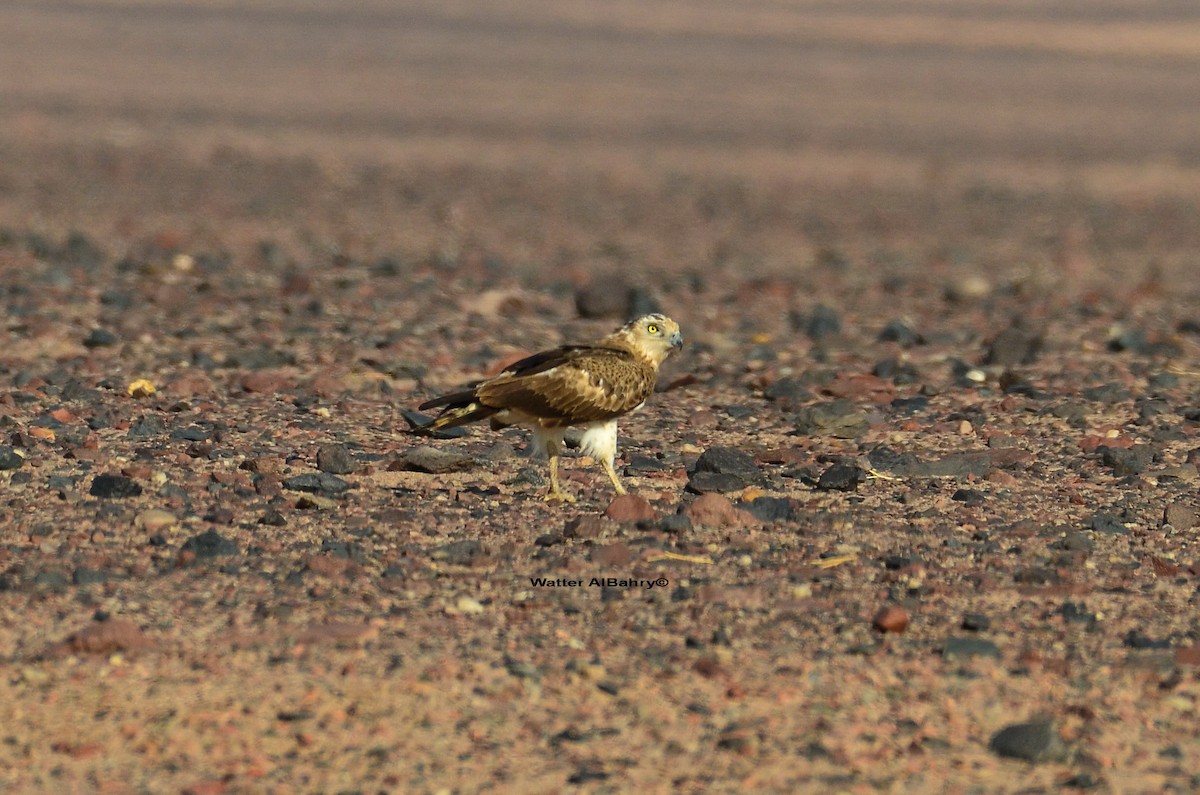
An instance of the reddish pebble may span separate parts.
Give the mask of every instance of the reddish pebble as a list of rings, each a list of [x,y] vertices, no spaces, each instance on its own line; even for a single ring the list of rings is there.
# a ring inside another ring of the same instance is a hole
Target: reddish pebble
[[[620,522],[632,522],[653,520],[657,518],[657,513],[646,499],[637,495],[625,494],[614,498],[604,513],[607,518]]]
[[[629,546],[622,541],[604,546],[596,546],[591,550],[590,560],[598,565],[615,567],[624,566],[630,563],[633,558],[633,554]]]
[[[696,526],[719,527],[731,526],[735,527],[746,526],[755,522],[754,517],[746,511],[736,508],[729,498],[719,494],[711,493],[699,496],[684,509],[684,513]]]
[[[882,608],[876,613],[872,621],[873,628],[882,633],[904,633],[909,623],[909,616],[906,610],[900,606],[890,605]]]

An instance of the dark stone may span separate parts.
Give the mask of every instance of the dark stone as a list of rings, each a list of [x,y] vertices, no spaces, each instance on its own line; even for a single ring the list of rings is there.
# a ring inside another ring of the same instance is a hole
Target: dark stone
[[[1048,548],[1068,552],[1082,552],[1087,553],[1092,551],[1095,546],[1095,542],[1090,536],[1083,532],[1076,531],[1068,532],[1061,538],[1051,543]]]
[[[258,524],[270,526],[282,527],[287,525],[287,520],[286,516],[276,509],[272,508],[266,511],[258,520]]]
[[[669,465],[659,459],[644,455],[638,454],[632,454],[626,467],[626,471],[635,472],[646,472],[663,471],[671,469]]]
[[[1081,393],[1084,398],[1091,401],[1107,404],[1115,404],[1130,399],[1132,395],[1127,388],[1114,384],[1104,384],[1083,389]]]
[[[1111,468],[1115,476],[1124,477],[1140,474],[1153,462],[1154,452],[1150,446],[1142,444],[1136,444],[1128,448],[1117,448],[1102,446],[1098,449],[1101,454],[1101,460],[1104,465]]]
[[[664,532],[674,534],[685,534],[690,533],[693,529],[693,524],[689,517],[683,514],[673,514],[662,517],[658,523],[658,529]]]
[[[690,492],[697,494],[734,492],[746,488],[748,484],[747,480],[740,476],[732,474],[706,471],[698,471],[690,476],[686,489]]]
[[[329,553],[332,557],[351,560],[360,563],[368,562],[370,557],[363,545],[359,543],[328,539],[321,543],[320,552]]]
[[[282,485],[289,490],[332,495],[340,494],[350,489],[350,484],[341,478],[327,473],[307,473],[287,478],[282,481]]]
[[[1093,530],[1101,533],[1118,535],[1127,533],[1128,529],[1119,517],[1105,513],[1097,513],[1089,519],[1088,526]]]
[[[237,545],[232,541],[224,537],[215,530],[210,529],[186,540],[181,547],[182,550],[194,553],[197,559],[235,555],[239,553]]]
[[[951,637],[946,640],[942,649],[942,656],[947,659],[957,658],[988,657],[999,659],[1001,655],[999,647],[993,642],[986,639],[974,637]]]
[[[174,440],[181,440],[193,442],[199,442],[208,440],[213,434],[211,430],[195,426],[191,426],[184,428],[179,428],[172,431],[168,437]]]
[[[877,362],[871,372],[878,377],[892,380],[895,385],[905,385],[919,383],[921,375],[918,369],[910,363],[900,361],[894,358],[889,358]]]
[[[477,464],[475,458],[466,454],[440,450],[434,447],[424,446],[406,450],[399,460],[403,470],[422,472],[430,474],[439,474],[462,471],[472,468]]]
[[[795,508],[792,500],[784,497],[761,496],[755,499],[739,503],[738,507],[746,510],[758,519],[765,522],[773,522],[788,521],[795,518]]]
[[[1096,614],[1088,610],[1086,606],[1080,603],[1072,602],[1064,602],[1058,611],[1062,616],[1065,622],[1070,623],[1081,623],[1094,624],[1097,620]]]
[[[338,475],[351,473],[357,470],[359,466],[345,446],[338,444],[328,444],[319,447],[317,455],[317,468],[322,472]]]
[[[958,489],[951,495],[951,499],[969,505],[979,505],[986,502],[986,496],[980,491],[973,489]]]
[[[800,378],[792,376],[786,376],[775,381],[766,388],[763,393],[764,397],[770,400],[792,403],[800,403],[813,399],[813,394]]]
[[[838,399],[830,402],[807,407],[797,412],[795,417],[796,432],[804,435],[831,436],[838,438],[853,438],[867,432],[869,425],[866,412],[845,399]]]
[[[72,575],[72,582],[76,585],[102,584],[108,580],[110,576],[107,572],[81,567],[75,569]]]
[[[91,496],[107,499],[118,499],[139,496],[142,492],[142,488],[136,481],[123,475],[106,473],[95,476],[89,490]]]
[[[1008,725],[995,734],[989,742],[989,747],[992,752],[1002,757],[1018,759],[1034,763],[1064,760],[1067,754],[1067,749],[1052,721],[1043,719]]]
[[[924,342],[923,337],[918,333],[905,321],[899,319],[895,319],[888,322],[879,333],[877,340],[887,342],[896,342],[902,347],[907,348]]]
[[[444,544],[434,548],[431,552],[431,558],[453,565],[472,565],[485,557],[486,551],[483,545],[476,539],[465,539]]]
[[[1013,573],[1012,578],[1015,583],[1029,585],[1051,585],[1061,583],[1063,578],[1056,570],[1039,566],[1029,566],[1016,569]]]
[[[1123,639],[1123,646],[1134,649],[1164,649],[1171,648],[1171,642],[1168,640],[1154,639],[1144,634],[1138,630],[1134,629],[1129,631]]]
[[[990,618],[984,614],[974,613],[964,614],[961,625],[962,629],[973,632],[985,631],[990,628]]]
[[[1016,326],[1012,326],[1000,332],[989,344],[983,358],[983,364],[1010,367],[1035,362],[1042,347],[1043,340],[1040,334]]]
[[[41,572],[34,576],[33,580],[33,584],[38,587],[54,590],[60,590],[64,589],[68,586],[69,582],[67,575],[62,572],[56,571]]]
[[[6,445],[0,445],[0,471],[11,471],[19,468],[24,464],[25,460],[12,446]]]
[[[606,279],[596,281],[577,291],[575,298],[576,309],[581,318],[600,318],[605,317],[626,319],[661,311],[658,303],[645,288],[633,286],[616,279]]]
[[[834,309],[825,305],[817,305],[807,317],[801,316],[794,317],[794,325],[811,339],[817,341],[840,333],[841,329],[840,314]]]
[[[83,344],[89,348],[105,347],[115,345],[119,341],[117,336],[113,333],[105,329],[97,328],[91,331],[87,337],[83,340]]]
[[[595,763],[584,763],[571,774],[567,779],[567,783],[573,785],[580,785],[595,781],[606,781],[611,775]]]
[[[1141,355],[1150,353],[1152,348],[1144,331],[1140,329],[1120,329],[1107,341],[1107,349],[1113,352],[1131,352]]]
[[[816,487],[821,490],[855,491],[859,485],[866,481],[866,472],[852,464],[838,463],[832,465],[821,474],[817,482]]]
[[[141,438],[161,435],[166,433],[166,427],[162,418],[156,415],[145,415],[137,422],[131,425],[127,433],[129,437]]]
[[[716,446],[707,449],[700,455],[695,464],[694,473],[706,472],[735,475],[747,481],[757,481],[760,476],[758,466],[753,456],[737,448],[731,447]]]

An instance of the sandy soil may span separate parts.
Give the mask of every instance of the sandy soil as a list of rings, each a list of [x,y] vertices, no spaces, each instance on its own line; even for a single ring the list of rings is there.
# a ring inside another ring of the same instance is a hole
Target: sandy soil
[[[548,792],[1193,792],[1200,789],[1200,546],[1200,286],[1195,253],[1200,245],[1200,17],[1186,2],[1065,4],[906,2],[521,2],[483,11],[468,3],[197,2],[96,1],[0,4],[0,485],[0,790],[15,792]],[[432,440],[407,435],[403,410],[536,349],[597,336],[648,305],[679,320],[689,345],[666,366],[651,404],[622,423],[620,467],[635,498],[615,501],[600,468],[576,457],[564,464],[575,506],[544,504],[545,476],[516,429]]]

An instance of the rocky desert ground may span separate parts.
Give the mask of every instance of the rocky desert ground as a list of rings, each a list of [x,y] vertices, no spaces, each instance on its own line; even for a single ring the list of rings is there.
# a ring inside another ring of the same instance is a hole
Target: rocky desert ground
[[[17,793],[1051,793],[1183,793],[1200,791],[1200,493],[1200,103],[1200,17],[1190,3],[836,2],[388,3],[21,1],[0,4],[0,790]],[[545,465],[527,456],[522,431],[478,428],[432,440],[407,433],[420,402],[546,347],[591,339],[650,308],[677,319],[687,338],[645,409],[622,422],[618,466],[632,494],[617,500],[598,465],[570,454],[563,468],[575,505],[544,503]]]

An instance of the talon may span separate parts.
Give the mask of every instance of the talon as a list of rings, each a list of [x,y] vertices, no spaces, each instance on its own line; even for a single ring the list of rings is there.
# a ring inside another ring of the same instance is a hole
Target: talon
[[[543,498],[547,502],[559,501],[569,503],[573,503],[576,501],[575,497],[562,490],[552,490]]]

